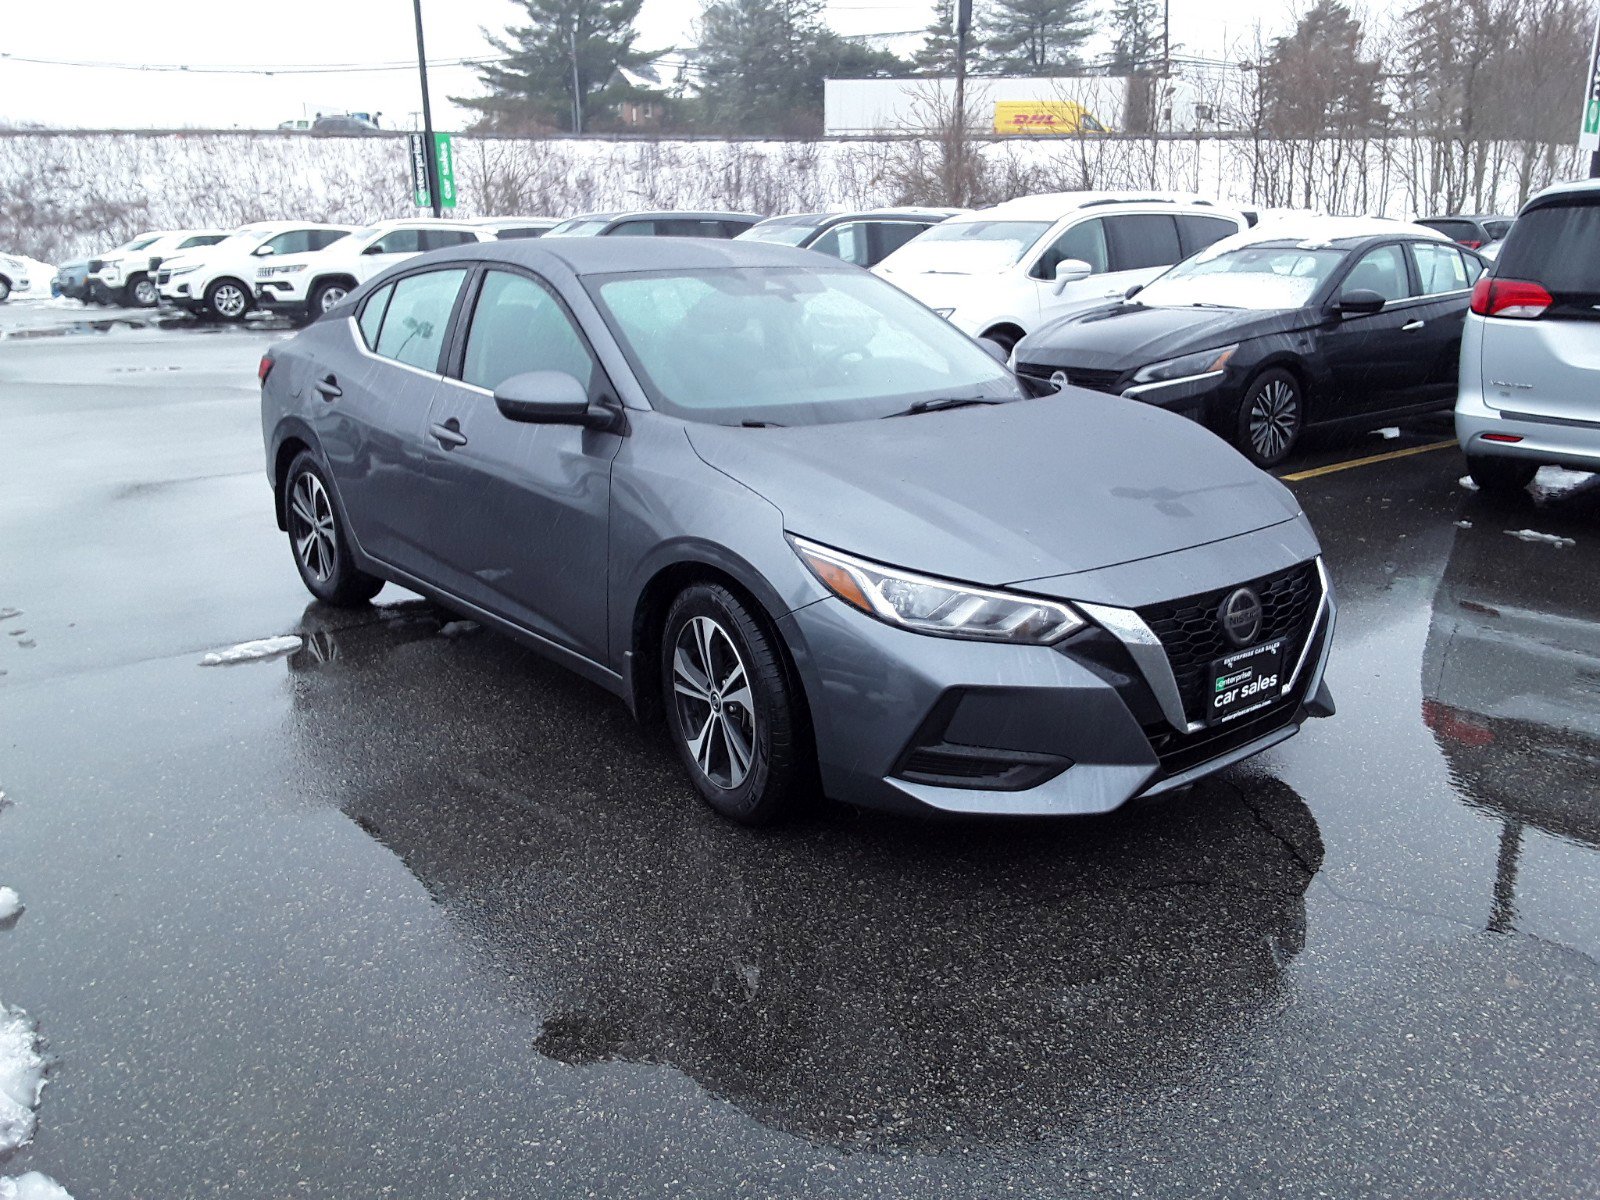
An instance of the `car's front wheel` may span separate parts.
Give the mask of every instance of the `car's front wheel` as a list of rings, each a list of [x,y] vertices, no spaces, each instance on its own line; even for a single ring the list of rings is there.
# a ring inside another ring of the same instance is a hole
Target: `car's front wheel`
[[[1302,389],[1296,377],[1286,370],[1274,368],[1262,372],[1250,382],[1239,410],[1234,440],[1237,447],[1257,466],[1268,468],[1278,465],[1288,457],[1303,430],[1305,409]]]
[[[308,590],[319,600],[335,606],[350,607],[366,603],[381,590],[384,581],[359,570],[350,553],[348,539],[325,476],[313,455],[304,451],[292,461],[285,482],[285,522],[296,566]]]
[[[310,315],[317,316],[326,313],[339,304],[348,296],[350,288],[341,282],[331,281],[320,284],[313,292],[310,303]]]
[[[672,603],[663,630],[661,672],[667,721],[674,745],[697,791],[714,810],[730,819],[752,826],[769,824],[793,809],[811,783],[805,710],[775,640],[729,589],[707,582],[689,587]]]
[[[1538,468],[1537,464],[1526,460],[1476,455],[1467,455],[1468,472],[1472,480],[1483,492],[1504,497],[1513,497],[1523,492],[1534,479]]]
[[[8,300],[11,292],[11,286],[8,280],[0,276],[0,304]]]
[[[159,294],[154,280],[147,277],[138,277],[124,289],[124,302],[129,307],[152,308],[159,303]]]
[[[205,292],[205,310],[207,314],[219,320],[232,323],[244,320],[251,306],[251,299],[245,284],[230,278],[224,278],[213,283]]]

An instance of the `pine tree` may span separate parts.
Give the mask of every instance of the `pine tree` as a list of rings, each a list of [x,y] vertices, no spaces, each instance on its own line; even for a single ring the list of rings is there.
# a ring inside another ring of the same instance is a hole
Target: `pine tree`
[[[1089,0],[993,0],[983,22],[985,69],[1004,74],[1045,76],[1070,70],[1078,65],[1077,51],[1092,33]]]
[[[1381,125],[1389,113],[1382,97],[1382,64],[1375,58],[1365,57],[1362,24],[1340,0],[1320,0],[1301,17],[1293,33],[1276,39],[1261,70],[1267,129],[1282,136],[1310,137],[1367,131]]]
[[[503,59],[479,68],[488,96],[456,98],[456,102],[484,113],[484,122],[492,127],[513,128],[532,124],[574,129],[574,74],[581,124],[586,124],[606,103],[602,94],[618,66],[633,66],[651,57],[635,49],[636,32],[633,27],[643,0],[513,0],[526,14],[529,24],[509,28],[504,38],[488,37]]]
[[[1163,47],[1162,13],[1158,0],[1115,0],[1108,15],[1114,36],[1109,65],[1113,75],[1153,73],[1161,59]]]
[[[955,29],[955,0],[936,0],[934,20],[925,28],[923,44],[912,57],[911,64],[917,74],[935,77],[951,76],[956,68],[958,41]]]

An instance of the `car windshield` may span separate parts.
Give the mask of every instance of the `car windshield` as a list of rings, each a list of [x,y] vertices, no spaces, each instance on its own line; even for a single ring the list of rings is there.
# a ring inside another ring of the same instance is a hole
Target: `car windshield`
[[[896,288],[864,272],[845,268],[767,267],[683,270],[592,276],[586,284],[656,408],[677,417],[702,423],[812,425],[889,416],[920,402],[1020,399],[1024,396],[1015,379],[979,345]]]
[[[127,251],[137,251],[145,249],[160,239],[160,235],[152,235],[138,238],[127,243],[121,248]]]
[[[557,225],[548,231],[545,236],[593,236],[598,234],[610,224],[610,218],[574,218]]]
[[[1045,221],[971,220],[941,223],[932,227],[889,256],[882,265],[892,271],[931,273],[968,274],[998,271],[1015,264],[1053,225]]]
[[[799,246],[816,231],[817,223],[813,221],[798,221],[791,220],[759,223],[737,234],[737,240],[748,240],[781,245]]]
[[[1135,302],[1145,307],[1182,307],[1199,306],[1262,310],[1303,308],[1344,259],[1347,251],[1327,245],[1278,242],[1237,247],[1216,252],[1207,250],[1175,266],[1140,291]]]

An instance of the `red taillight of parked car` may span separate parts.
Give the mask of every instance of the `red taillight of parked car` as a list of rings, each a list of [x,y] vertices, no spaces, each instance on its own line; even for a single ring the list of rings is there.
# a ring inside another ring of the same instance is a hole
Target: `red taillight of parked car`
[[[263,355],[260,360],[258,366],[258,383],[264,385],[273,367],[273,359],[268,355]]]
[[[1533,319],[1542,315],[1554,301],[1547,290],[1539,284],[1527,281],[1492,278],[1486,275],[1479,279],[1473,289],[1471,300],[1471,310],[1475,315],[1519,319]]]

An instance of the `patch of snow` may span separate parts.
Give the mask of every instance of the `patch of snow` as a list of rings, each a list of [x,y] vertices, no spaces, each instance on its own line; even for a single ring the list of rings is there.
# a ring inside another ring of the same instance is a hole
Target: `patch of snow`
[[[1475,492],[1479,490],[1478,485],[1472,480],[1470,476],[1463,476],[1458,480],[1458,484],[1465,489],[1471,491]]]
[[[1391,440],[1401,437],[1401,430],[1397,427],[1384,427],[1374,431],[1379,435],[1386,439]]]
[[[1549,499],[1561,496],[1593,478],[1590,473],[1572,470],[1556,466],[1544,466],[1539,469],[1531,488],[1534,495],[1541,499]]]
[[[476,622],[468,620],[459,620],[444,624],[439,631],[441,637],[452,638],[467,636],[476,632],[480,627]]]
[[[1528,529],[1513,531],[1507,529],[1506,533],[1522,541],[1547,544],[1561,548],[1571,547],[1576,544],[1574,539],[1567,537],[1540,532]]]
[[[1454,523],[1457,528],[1468,529],[1473,528],[1473,523],[1468,520],[1459,520]]]
[[[50,1177],[32,1170],[20,1176],[0,1178],[0,1200],[74,1200],[70,1193]]]
[[[35,1025],[24,1010],[0,1004],[0,1157],[30,1142],[37,1126],[36,1111],[44,1088],[45,1062],[39,1051]]]
[[[17,892],[9,886],[0,886],[0,928],[4,928],[8,923],[13,922],[24,911],[24,906]]]
[[[303,644],[303,639],[293,634],[242,643],[222,650],[207,653],[201,661],[201,665],[209,666],[226,665],[279,657],[299,650]]]

